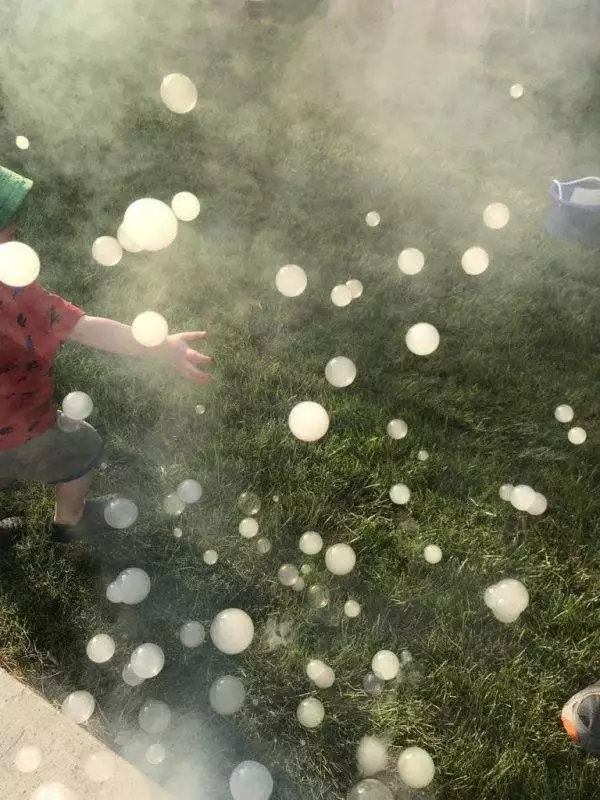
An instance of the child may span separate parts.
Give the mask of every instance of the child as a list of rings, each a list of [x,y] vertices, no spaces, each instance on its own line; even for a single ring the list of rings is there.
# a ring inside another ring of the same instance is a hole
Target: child
[[[102,500],[86,501],[93,468],[98,465],[103,449],[100,435],[85,422],[76,430],[67,432],[56,425],[56,415],[53,405],[53,357],[63,343],[68,340],[111,353],[150,357],[171,365],[186,377],[202,385],[208,384],[212,378],[201,369],[213,360],[190,347],[190,343],[205,338],[205,332],[189,332],[170,335],[162,345],[150,348],[138,344],[133,337],[130,327],[110,319],[89,316],[65,299],[49,293],[36,282],[19,290],[0,283],[0,492],[16,481],[37,481],[56,485],[56,502],[52,537],[59,541],[72,541],[104,525]],[[18,213],[32,186],[31,181],[0,166],[0,246],[16,237]],[[0,520],[0,545],[10,543],[22,524],[19,517]]]

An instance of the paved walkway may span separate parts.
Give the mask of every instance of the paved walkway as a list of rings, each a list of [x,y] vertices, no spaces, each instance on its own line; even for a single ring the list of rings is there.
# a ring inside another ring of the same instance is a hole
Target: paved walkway
[[[0,669],[0,795],[3,800],[30,800],[37,789],[45,784],[61,784],[71,792],[42,792],[39,800],[170,800],[170,796],[143,776],[133,767],[118,756],[114,756],[114,776],[102,783],[95,783],[87,776],[84,765],[89,756],[97,752],[111,753],[106,747],[95,739],[81,726],[76,725],[39,696]],[[38,748],[42,757],[41,764],[33,773],[22,773],[15,767],[15,758],[21,749],[29,746]]]

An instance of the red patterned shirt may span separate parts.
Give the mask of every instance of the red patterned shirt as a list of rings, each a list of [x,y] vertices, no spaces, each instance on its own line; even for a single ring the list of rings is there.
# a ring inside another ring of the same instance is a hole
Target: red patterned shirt
[[[60,297],[49,293],[36,283],[18,290],[0,283],[0,451],[18,447],[51,428],[56,420],[53,405],[53,357],[63,342],[68,339],[76,323],[84,315],[83,311]]]

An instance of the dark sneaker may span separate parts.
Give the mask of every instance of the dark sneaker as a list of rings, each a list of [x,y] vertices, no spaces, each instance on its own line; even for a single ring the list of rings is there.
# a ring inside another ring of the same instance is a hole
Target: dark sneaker
[[[572,740],[591,754],[600,755],[600,681],[584,689],[573,696],[564,706],[561,713],[561,720],[566,731]]]
[[[109,496],[85,501],[83,517],[79,522],[73,525],[69,525],[53,523],[52,528],[52,538],[55,542],[66,543],[70,543],[82,540],[89,537],[103,532],[109,529],[109,525],[105,522],[104,511],[106,506],[114,496]]]

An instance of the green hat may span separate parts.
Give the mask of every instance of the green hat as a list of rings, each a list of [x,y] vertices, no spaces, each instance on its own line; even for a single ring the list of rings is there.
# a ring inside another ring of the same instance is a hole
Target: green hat
[[[23,203],[33,185],[32,181],[1,166],[0,167],[0,229],[7,227],[14,217]]]

